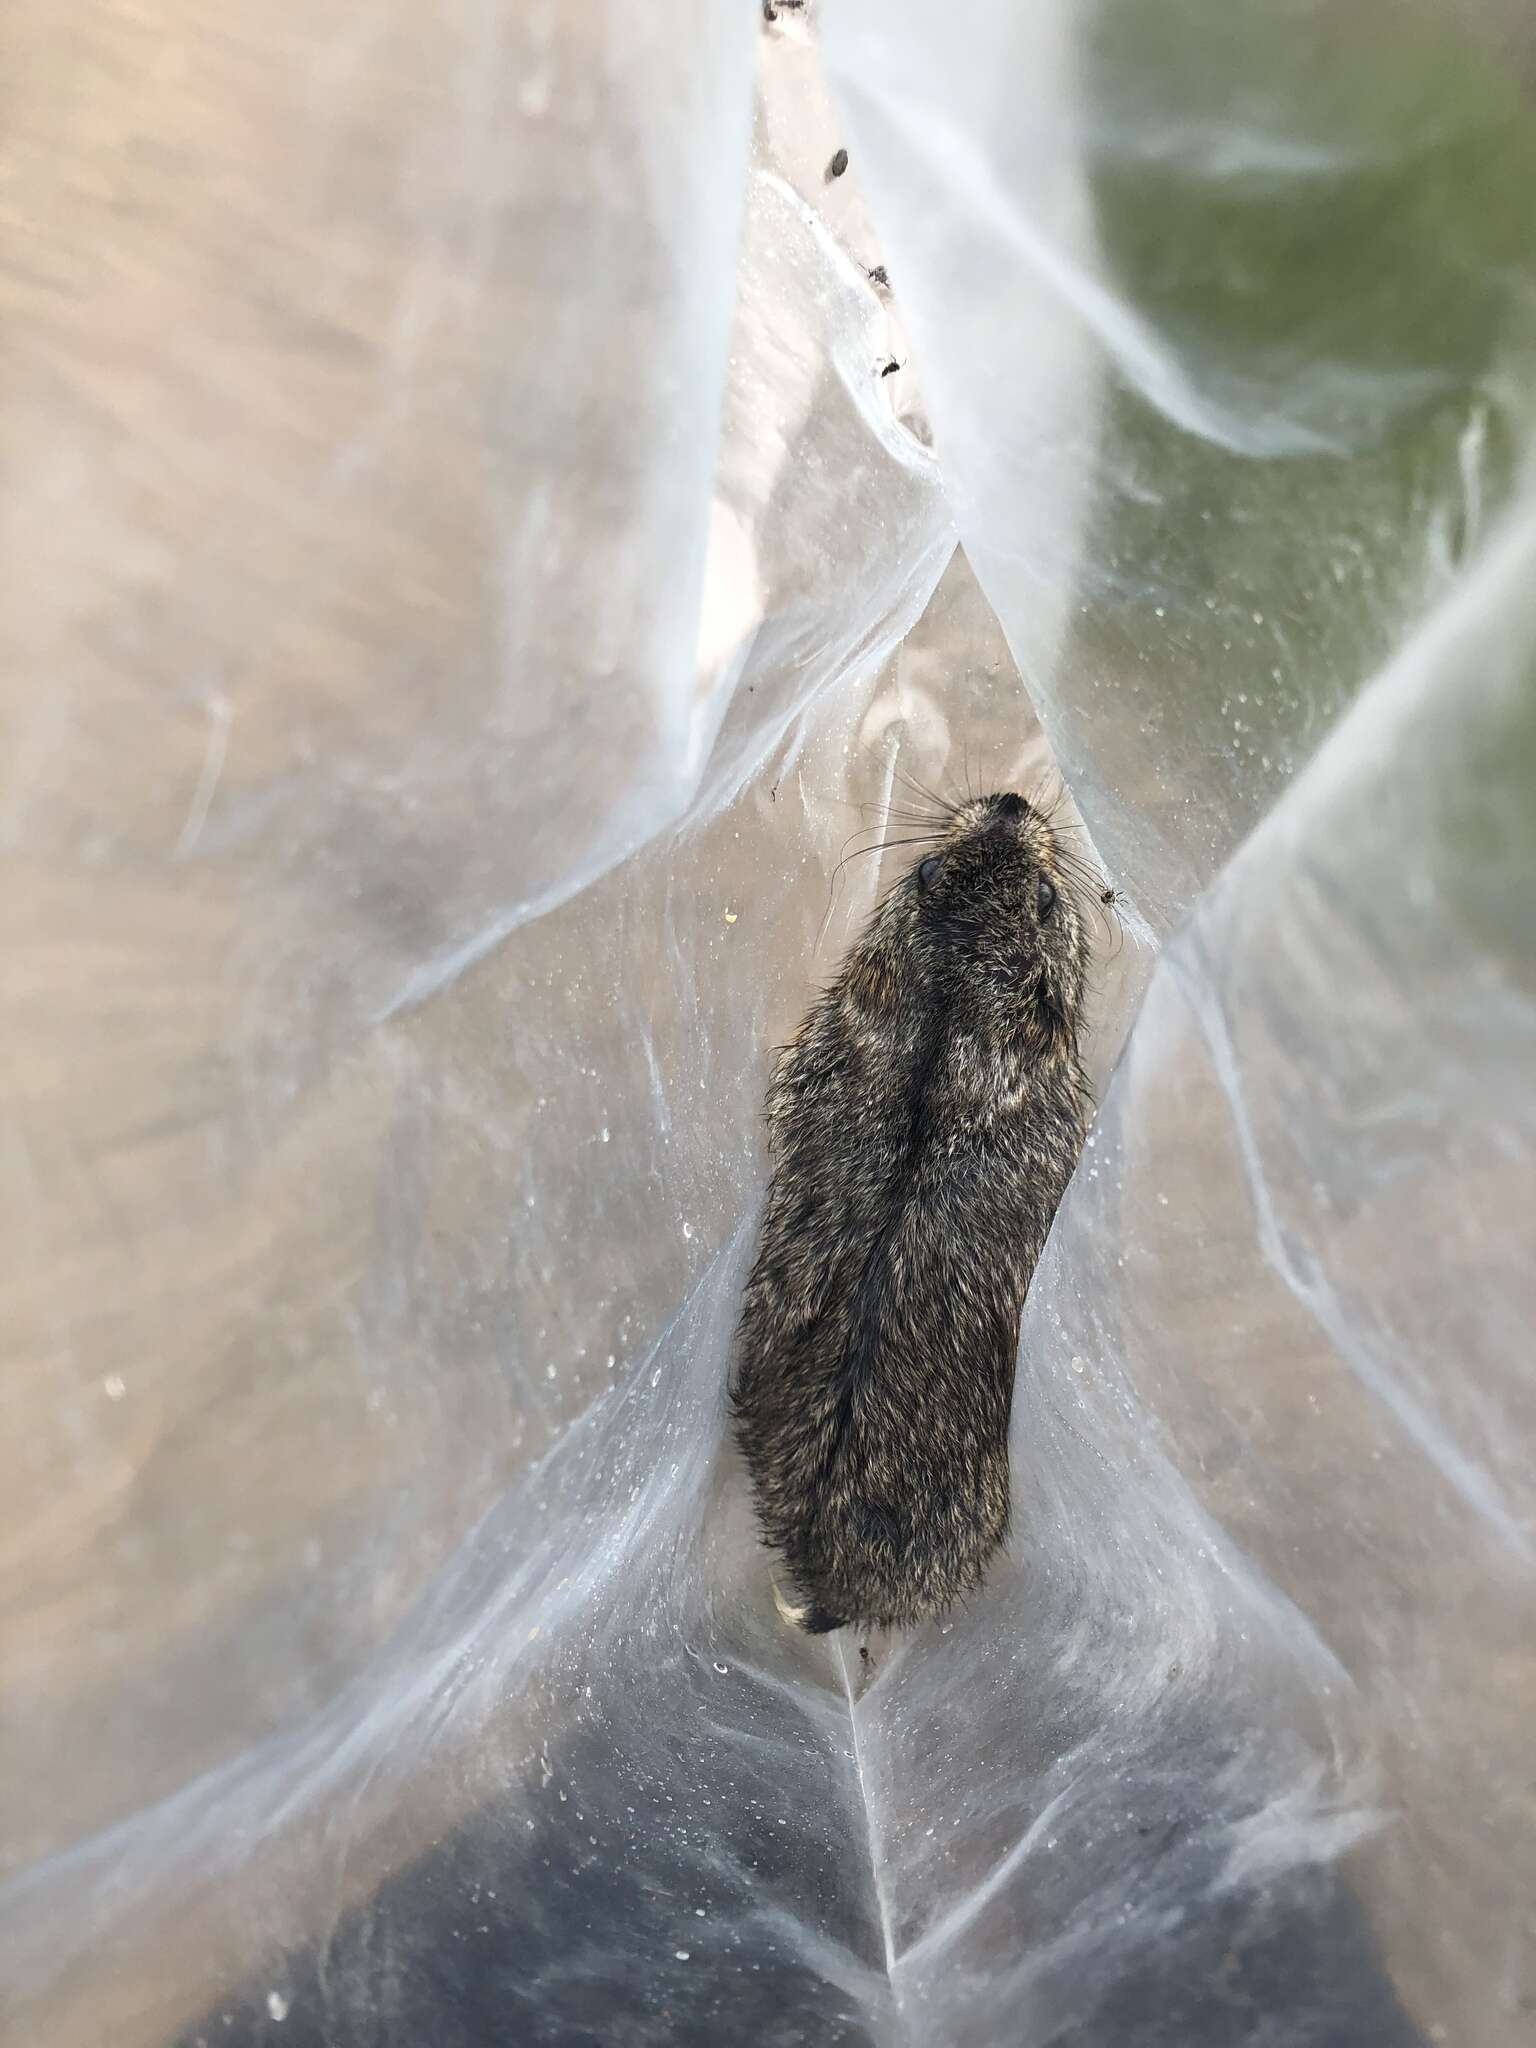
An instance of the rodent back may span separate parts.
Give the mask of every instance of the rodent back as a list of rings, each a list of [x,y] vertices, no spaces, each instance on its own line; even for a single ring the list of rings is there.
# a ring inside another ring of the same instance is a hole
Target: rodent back
[[[1007,1521],[1006,1433],[1016,1325],[1024,1290],[1081,1141],[1081,1095],[1075,1038],[1082,983],[1082,928],[1053,859],[1054,841],[1022,799],[1004,797],[957,808],[938,853],[923,856],[891,893],[779,1062],[769,1099],[774,1171],[757,1263],[747,1287],[735,1392],[738,1430],[767,1534],[818,1612],[913,1620],[975,1584]]]

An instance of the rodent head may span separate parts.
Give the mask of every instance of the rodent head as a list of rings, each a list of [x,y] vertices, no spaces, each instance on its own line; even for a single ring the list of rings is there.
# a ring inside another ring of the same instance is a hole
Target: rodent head
[[[966,800],[954,807],[940,844],[916,861],[898,887],[910,929],[945,979],[1025,1004],[1044,1030],[1076,1041],[1085,985],[1086,929],[1066,873],[1070,865],[1047,818],[1019,794],[1008,792]]]

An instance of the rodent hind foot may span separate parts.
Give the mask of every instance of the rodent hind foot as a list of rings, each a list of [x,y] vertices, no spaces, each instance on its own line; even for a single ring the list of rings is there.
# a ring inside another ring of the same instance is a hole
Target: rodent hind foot
[[[813,1635],[825,1634],[839,1630],[847,1625],[847,1618],[830,1612],[826,1609],[813,1604],[806,1612],[799,1625],[805,1633]]]
[[[836,1615],[813,1600],[796,1602],[778,1580],[773,1581],[773,1591],[775,1604],[782,1619],[789,1625],[809,1634],[816,1635],[836,1631],[846,1625],[846,1618]]]

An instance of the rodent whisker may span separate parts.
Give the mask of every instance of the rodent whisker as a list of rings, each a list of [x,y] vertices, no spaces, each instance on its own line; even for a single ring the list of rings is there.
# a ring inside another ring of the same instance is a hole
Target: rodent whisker
[[[931,812],[924,812],[904,807],[867,802],[858,806],[862,810],[878,810],[886,821],[893,820],[904,823],[944,828],[949,822],[948,814],[941,816]]]
[[[1081,911],[1092,911],[1107,932],[1112,928],[1105,911],[1114,911],[1119,895],[1108,883],[1102,868],[1080,851],[1057,844],[1054,852],[1055,862],[1064,880],[1068,882]],[[1113,927],[1121,942],[1109,956],[1115,959],[1123,948],[1124,923],[1115,912]]]
[[[1123,949],[1125,936],[1125,927],[1115,908],[1115,899],[1106,900],[1102,886],[1090,891],[1089,905],[1107,932],[1113,931],[1119,942],[1106,958],[1111,961],[1118,958]],[[1107,913],[1113,913],[1113,921]]]
[[[926,832],[873,843],[867,847],[856,850],[856,854],[880,851],[914,845],[930,844],[941,835],[935,832]]]
[[[935,805],[947,820],[952,820],[957,807],[905,770],[892,763],[892,773],[912,793]]]
[[[897,839],[877,840],[843,855],[833,873],[832,889],[829,893],[828,917],[832,910],[844,870],[850,861],[861,856],[907,846],[931,844],[943,834],[938,831],[930,831]],[[850,840],[859,836],[863,832],[880,828],[865,826],[849,836]]]
[[[1085,889],[1102,890],[1104,879],[1102,873],[1082,855],[1073,850],[1057,846],[1054,852],[1055,864],[1068,878],[1078,881]]]
[[[1077,868],[1086,874],[1098,877],[1101,871],[1100,863],[1096,859],[1092,859],[1082,847],[1068,843],[1064,844],[1058,841],[1055,849],[1058,860]]]
[[[1125,928],[1113,906],[1104,904],[1101,891],[1092,895],[1087,905],[1108,936],[1112,935],[1114,942],[1105,959],[1111,962],[1119,957],[1124,948]]]
[[[877,751],[874,746],[861,743],[860,749],[874,766],[900,784],[912,795],[934,806],[946,822],[952,822],[959,807],[958,800],[948,797],[921,781],[898,761],[895,748],[888,752]]]
[[[867,833],[883,833],[892,827],[901,832],[925,840],[935,840],[944,837],[946,828],[935,821],[914,817],[888,818],[856,828],[844,843],[845,850],[854,840]],[[864,851],[873,850],[876,845],[882,843],[899,844],[908,842],[903,839],[886,842],[871,841],[870,846],[859,850]]]
[[[855,809],[862,813],[875,812],[888,819],[934,825],[948,822],[952,815],[947,809],[942,812],[928,810],[922,811],[910,807],[900,806],[878,799],[858,799],[834,796],[818,791],[812,791],[819,801],[834,803],[842,807]]]
[[[1041,775],[1028,797],[1031,808],[1041,815],[1048,824],[1054,822],[1055,816],[1067,799],[1066,784],[1057,771],[1046,769]],[[1048,794],[1054,789],[1054,795]]]
[[[1060,870],[1070,882],[1074,883],[1086,893],[1102,900],[1103,878],[1097,871],[1080,865],[1057,862]]]

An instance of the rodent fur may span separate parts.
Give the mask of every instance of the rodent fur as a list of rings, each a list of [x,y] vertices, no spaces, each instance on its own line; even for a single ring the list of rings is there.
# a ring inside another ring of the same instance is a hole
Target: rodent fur
[[[1086,933],[1050,822],[1020,796],[1008,792],[953,805],[935,845],[892,889],[777,1063],[767,1102],[772,1176],[757,1257],[745,1291],[732,1390],[733,1417],[765,1534],[799,1605],[792,1618],[812,1634],[848,1625],[908,1625],[941,1611],[978,1586],[1009,1525],[1008,1427],[1018,1322],[1028,1284],[1083,1142],[1087,1089],[1079,1053]]]

